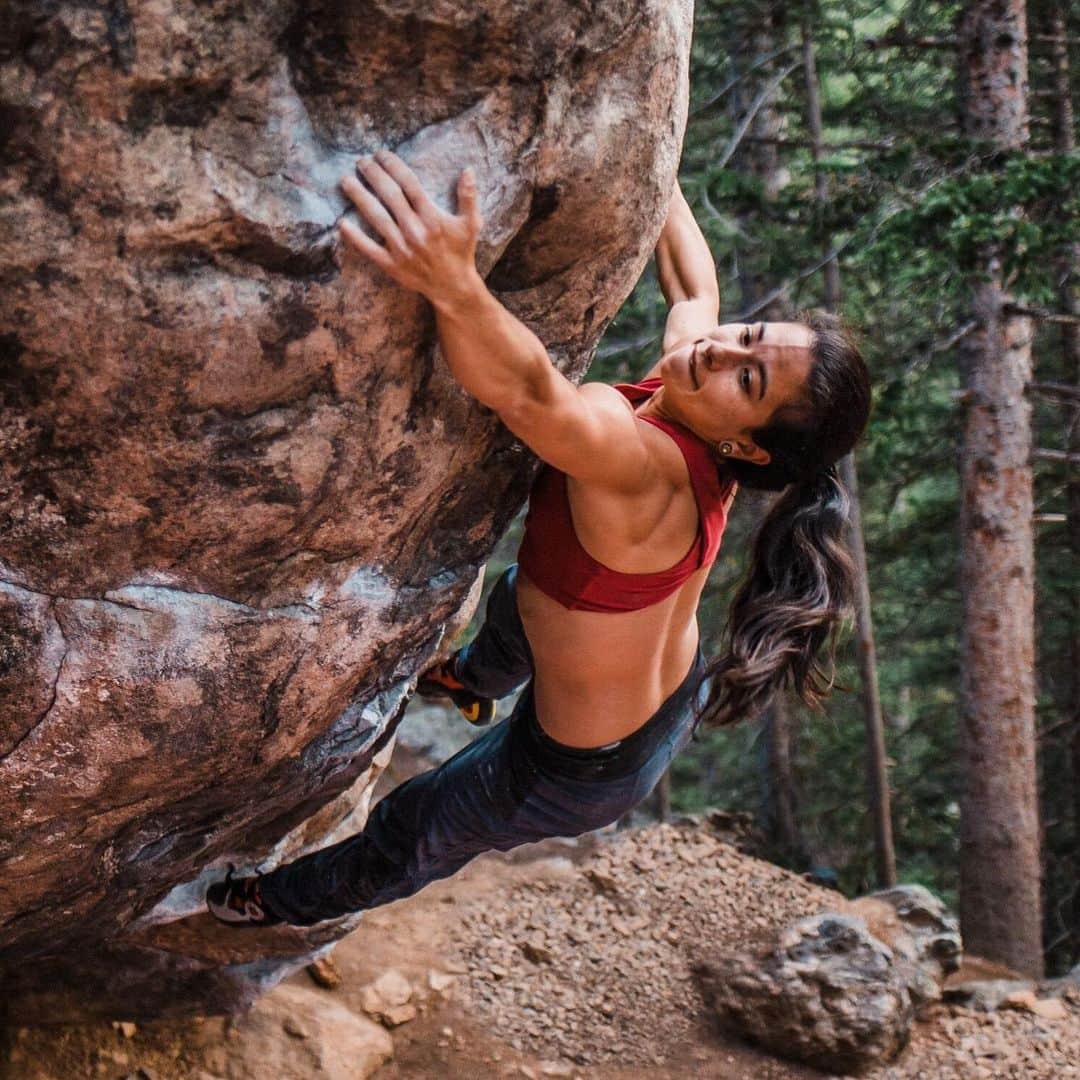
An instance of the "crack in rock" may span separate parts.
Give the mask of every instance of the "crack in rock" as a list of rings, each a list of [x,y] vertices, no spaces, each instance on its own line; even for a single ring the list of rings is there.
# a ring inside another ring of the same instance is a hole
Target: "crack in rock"
[[[212,593],[156,584],[133,583],[109,590],[99,596],[77,596],[39,591],[7,579],[0,579],[0,585],[54,602],[107,604],[147,613],[176,609],[178,603],[197,602],[212,602],[243,613],[258,616],[291,615],[295,614],[305,617],[319,613],[319,608],[310,602],[298,600],[290,604],[262,608]],[[161,602],[157,605],[151,603],[155,598]]]
[[[57,608],[57,602],[54,597],[49,604],[49,612],[55,624],[64,646],[64,650],[58,663],[53,681],[49,703],[40,715],[4,754],[0,755],[0,765],[17,752],[20,748],[47,720],[57,701],[59,685],[63,672],[64,664],[68,657],[70,648]],[[5,582],[0,583],[15,590],[20,588]],[[18,590],[26,593],[30,590]]]

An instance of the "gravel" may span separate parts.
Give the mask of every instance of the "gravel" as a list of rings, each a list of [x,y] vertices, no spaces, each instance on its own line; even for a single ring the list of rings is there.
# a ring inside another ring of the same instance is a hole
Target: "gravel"
[[[698,942],[736,947],[809,912],[844,904],[842,897],[768,863],[749,858],[700,823],[679,826],[665,824],[617,834],[565,881],[531,881],[466,917],[459,932],[461,959],[470,973],[464,988],[467,1004],[489,1024],[493,1034],[519,1049],[558,1054],[582,1065],[601,1062],[660,1063],[666,1051],[684,1042],[704,1008],[691,972]]]
[[[570,873],[559,878],[534,880],[491,896],[489,904],[472,910],[454,932],[453,944],[466,975],[460,988],[463,1002],[492,1035],[517,1049],[586,1064],[657,1065],[688,1042],[711,1037],[701,1018],[705,1009],[690,970],[700,946],[747,949],[793,920],[825,910],[848,910],[843,896],[741,852],[702,820],[618,832],[603,842]],[[1080,1077],[1080,988],[1063,990],[1064,1019],[1050,1020],[1022,1011],[979,1013],[950,1004],[930,1007],[914,1027],[910,1047],[893,1063],[866,1074],[874,1080],[1062,1080]]]
[[[950,1006],[938,1006],[931,1009],[917,1027],[910,1049],[897,1063],[872,1073],[874,1080],[919,1080],[928,1076],[938,1080],[1069,1080],[1080,1077],[1080,990],[1068,989],[1061,995],[1068,1014],[1064,1020],[1049,1021],[1018,1011],[980,1013]]]

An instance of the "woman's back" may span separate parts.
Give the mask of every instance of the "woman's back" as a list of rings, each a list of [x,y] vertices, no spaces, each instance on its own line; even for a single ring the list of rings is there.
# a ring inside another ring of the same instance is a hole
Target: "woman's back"
[[[570,746],[596,746],[618,740],[636,730],[685,679],[698,649],[697,605],[711,564],[710,560],[693,570],[672,593],[635,610],[607,611],[569,608],[529,576],[527,559],[517,578],[518,606],[533,654],[535,700],[538,720],[550,736]],[[583,549],[582,556],[599,564],[609,579],[635,582],[639,587],[681,563],[703,544],[701,517],[695,487],[719,494],[714,476],[692,483],[690,469],[715,471],[709,456],[688,456],[669,430],[639,418],[643,437],[656,464],[656,482],[630,498],[566,478],[565,498],[572,535],[565,540]],[[713,533],[717,527],[716,507],[705,506]]]

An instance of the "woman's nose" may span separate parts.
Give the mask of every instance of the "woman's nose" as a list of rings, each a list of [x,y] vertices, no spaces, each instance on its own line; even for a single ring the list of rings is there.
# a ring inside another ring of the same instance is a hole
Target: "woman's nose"
[[[707,366],[710,370],[731,364],[742,363],[753,357],[753,351],[738,344],[713,341],[707,344],[706,359]]]

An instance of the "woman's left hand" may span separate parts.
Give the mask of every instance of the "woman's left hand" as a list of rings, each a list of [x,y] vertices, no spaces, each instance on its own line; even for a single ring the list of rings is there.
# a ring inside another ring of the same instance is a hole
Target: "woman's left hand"
[[[463,171],[457,186],[458,214],[444,212],[433,203],[413,171],[391,151],[380,150],[371,158],[359,158],[357,170],[371,188],[370,192],[356,177],[345,177],[341,186],[364,219],[383,240],[385,247],[368,237],[358,226],[343,218],[338,228],[347,243],[401,285],[424,295],[434,304],[450,303],[472,285],[478,276],[475,267],[475,248],[482,222],[477,203],[476,180],[471,168]]]

